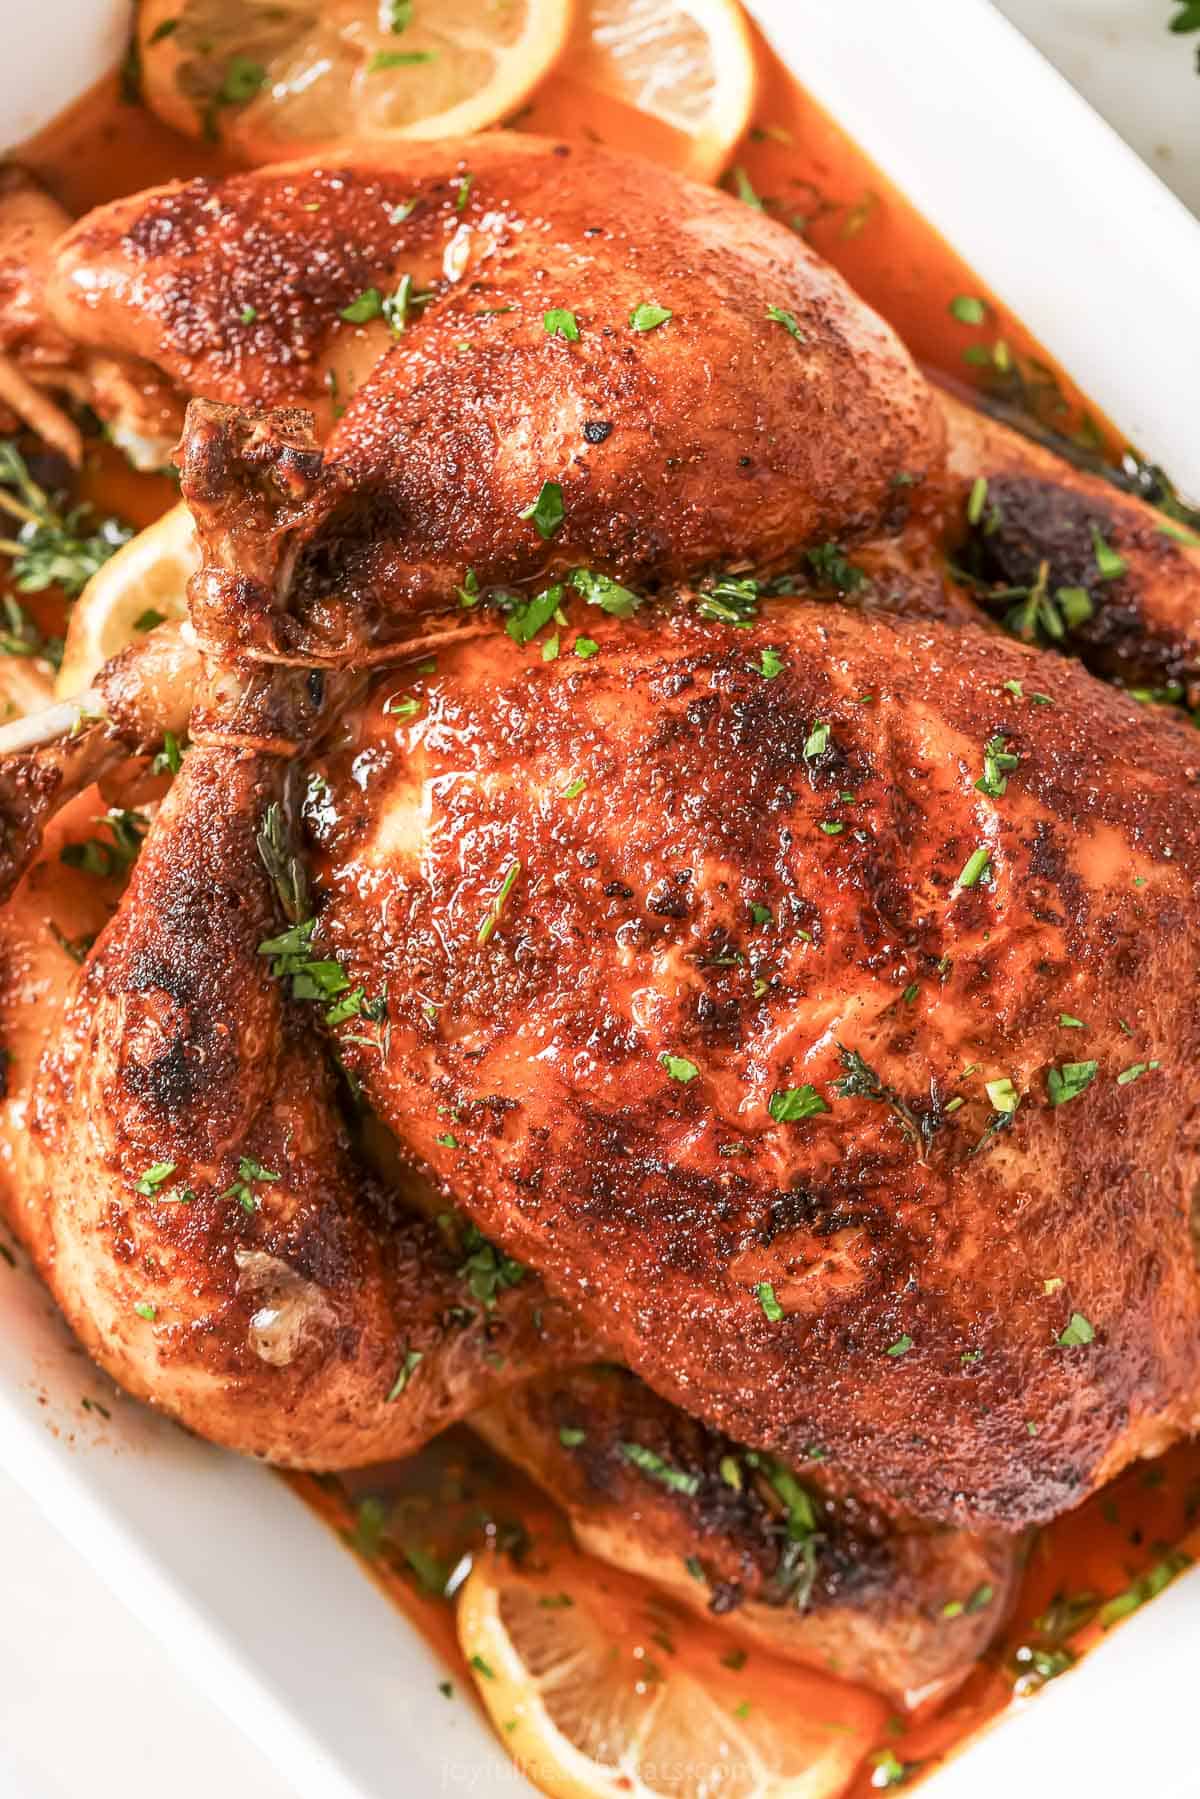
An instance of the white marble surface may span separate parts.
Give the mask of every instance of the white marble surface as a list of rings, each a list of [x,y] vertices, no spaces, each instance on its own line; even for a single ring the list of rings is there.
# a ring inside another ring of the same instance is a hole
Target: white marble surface
[[[188,1689],[156,1640],[140,1626],[14,1484],[0,1474],[0,1794],[5,1799],[117,1799],[131,1793],[169,1793],[172,1799],[211,1799],[216,1792],[242,1799],[286,1799],[289,1789],[256,1749],[204,1698]],[[1195,66],[1200,38],[1169,35],[1170,0],[1000,0],[1001,8],[1082,91],[1192,209],[1200,213],[1200,74]],[[1103,246],[1098,244],[1096,276],[1103,276]]]

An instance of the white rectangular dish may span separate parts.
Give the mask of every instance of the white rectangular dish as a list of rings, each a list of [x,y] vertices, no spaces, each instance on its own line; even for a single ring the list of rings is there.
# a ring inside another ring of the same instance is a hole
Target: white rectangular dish
[[[115,1392],[76,1347],[34,1277],[0,1263],[0,1459],[185,1669],[268,1755],[298,1793],[320,1799],[434,1799],[432,1795],[529,1791],[471,1707],[439,1699],[440,1664],[329,1533],[275,1477],[195,1440]],[[1193,324],[1200,286],[1200,229],[1109,129],[983,0],[855,0],[750,0],[750,8],[808,89],[1022,318],[1098,405],[1193,494],[1200,492],[1200,438],[1190,397],[1200,392],[1200,341]],[[919,1790],[935,1799],[1006,1799],[1019,1780],[1035,1793],[1078,1789],[1093,1799],[1124,1799],[1134,1787],[1162,1799],[1197,1791],[1190,1712],[1200,1651],[1200,1569],[1123,1627],[1078,1669],[994,1728]],[[0,79],[0,142],[19,142],[113,63],[124,40],[127,0],[42,0],[10,21]],[[99,1399],[110,1418],[82,1403]]]

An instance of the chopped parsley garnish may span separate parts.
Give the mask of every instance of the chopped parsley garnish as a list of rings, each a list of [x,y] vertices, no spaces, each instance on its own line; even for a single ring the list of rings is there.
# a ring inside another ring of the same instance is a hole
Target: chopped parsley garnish
[[[672,1491],[689,1496],[695,1495],[701,1485],[701,1477],[695,1473],[688,1473],[673,1466],[657,1453],[639,1444],[631,1442],[621,1442],[620,1447],[623,1456],[645,1476]]]
[[[382,298],[380,310],[394,336],[400,336],[406,329],[411,313],[427,305],[434,297],[432,292],[414,290],[412,275],[404,274],[393,293]]]
[[[412,8],[413,0],[381,0],[380,9],[380,27],[397,35],[405,30],[412,21]]]
[[[1007,786],[1007,776],[1019,767],[1020,757],[1007,749],[1008,737],[999,734],[989,739],[984,748],[984,768],[982,776],[974,783],[975,788],[989,797],[1000,798],[1005,794]]]
[[[799,326],[796,317],[792,312],[774,305],[769,305],[766,310],[766,318],[770,321],[780,324],[798,344],[806,343],[805,335]]]
[[[274,977],[290,979],[292,997],[299,1001],[333,1002],[350,990],[351,984],[340,964],[335,959],[314,957],[311,952],[311,940],[316,920],[307,918],[275,937],[258,944],[257,954],[272,958],[271,972]]]
[[[1161,1064],[1157,1059],[1133,1064],[1118,1074],[1116,1078],[1118,1085],[1127,1085],[1141,1078],[1148,1073],[1157,1070]]]
[[[404,1355],[403,1360],[392,1386],[385,1397],[385,1403],[390,1404],[396,1401],[405,1391],[415,1370],[423,1358],[422,1352],[407,1350]]]
[[[546,481],[542,485],[536,500],[517,515],[523,520],[531,520],[544,541],[552,539],[561,528],[565,520],[565,510],[561,484],[555,481]]]
[[[526,601],[518,603],[507,614],[505,628],[508,635],[519,644],[527,643],[554,618],[562,603],[564,592],[562,585],[556,583]]]
[[[385,702],[382,708],[383,714],[398,718],[406,718],[415,716],[421,710],[421,701],[417,696],[394,696]]]
[[[175,1171],[176,1163],[172,1161],[154,1164],[145,1171],[135,1184],[135,1191],[145,1196],[153,1197],[158,1190]]]
[[[771,648],[764,648],[761,652],[760,666],[757,672],[765,679],[773,679],[783,672],[785,666],[782,656],[775,650]]]
[[[485,946],[493,934],[501,918],[506,902],[521,871],[522,863],[515,858],[508,866],[492,907],[479,927],[476,940],[479,947]]]
[[[581,776],[575,778],[562,792],[560,797],[567,800],[576,798],[586,789],[587,783],[586,777]]]
[[[802,1086],[776,1090],[768,1100],[768,1112],[772,1119],[779,1123],[798,1121],[830,1111],[830,1107],[812,1085],[807,1083]]]
[[[1019,1107],[1020,1098],[1010,1077],[1002,1077],[985,1083],[986,1094],[995,1111],[1009,1115],[1014,1114]]]
[[[1098,1063],[1094,1060],[1064,1063],[1061,1068],[1052,1067],[1047,1071],[1046,1082],[1049,1103],[1056,1107],[1075,1099],[1092,1083],[1098,1070]]]
[[[456,193],[455,204],[455,211],[461,215],[466,209],[475,178],[472,174],[466,174],[459,181]]]
[[[832,541],[808,550],[805,554],[818,584],[832,589],[840,594],[853,592],[867,584],[867,575],[846,558],[840,546]]]
[[[380,288],[372,286],[363,291],[358,297],[340,311],[341,320],[355,324],[365,323],[374,318],[382,316],[383,298]]]
[[[756,1295],[762,1310],[768,1320],[773,1323],[778,1322],[784,1317],[784,1310],[777,1300],[774,1287],[771,1283],[761,1282],[756,1286]]]
[[[133,1309],[138,1316],[147,1321],[155,1321],[157,1314],[156,1306],[148,1302],[136,1302]]]
[[[974,326],[985,322],[987,309],[983,301],[973,296],[961,295],[953,298],[950,303],[949,310],[952,316],[961,323]]]
[[[963,867],[956,884],[961,889],[974,888],[990,870],[990,853],[986,847],[980,846],[974,850]]]
[[[550,308],[543,314],[544,332],[551,337],[558,336],[570,342],[577,342],[581,338],[577,317],[574,311],[564,308]]]
[[[1061,1028],[1074,1029],[1087,1029],[1084,1021],[1068,1013],[1060,1013],[1058,1021]]]
[[[1056,1339],[1060,1346],[1067,1347],[1085,1346],[1093,1343],[1095,1332],[1093,1325],[1082,1313],[1075,1311],[1063,1331]]]
[[[647,333],[661,326],[673,317],[672,311],[653,303],[643,302],[633,309],[629,318],[629,324],[636,332]]]
[[[886,1352],[889,1357],[898,1358],[907,1354],[913,1346],[913,1340],[911,1336],[905,1333],[892,1344],[888,1348]]]
[[[1105,1631],[1155,1597],[1192,1565],[1192,1558],[1183,1550],[1176,1550],[1148,1570],[1123,1591],[1102,1605],[1097,1614],[1098,1621]]]
[[[573,646],[573,654],[582,659],[587,659],[595,655],[599,649],[599,644],[592,638],[580,635],[576,638]]]
[[[93,524],[91,507],[84,503],[65,510],[32,478],[22,455],[10,441],[0,441],[0,510],[21,522],[14,538],[0,538],[0,554],[11,559],[14,585],[22,593],[37,593],[58,585],[68,598],[75,598],[97,570],[133,535],[132,529],[111,516]],[[9,654],[42,654],[49,650],[39,642],[31,650],[4,645]],[[18,645],[28,641],[23,631],[12,631]]]
[[[585,1430],[579,1427],[567,1426],[561,1426],[558,1431],[558,1438],[561,1445],[565,1448],[572,1448],[579,1447],[587,1441],[587,1434]]]
[[[988,485],[986,477],[978,475],[974,480],[968,498],[966,512],[968,523],[973,527],[979,525],[983,517],[987,499]]]
[[[485,1678],[492,1680],[496,1678],[494,1670],[481,1654],[476,1653],[471,1656],[469,1665]]]
[[[281,1179],[281,1175],[266,1168],[254,1158],[244,1156],[239,1158],[237,1179],[218,1197],[223,1198],[236,1198],[244,1211],[251,1214],[258,1209],[259,1201],[253,1190],[254,1185],[260,1183],[275,1183]]]
[[[162,746],[149,766],[150,775],[176,775],[184,765],[184,746],[171,730],[164,730],[162,737]]]
[[[1107,544],[1096,526],[1092,524],[1091,535],[1093,548],[1099,579],[1106,582],[1118,579],[1127,572],[1128,565],[1124,558]]]
[[[698,616],[727,624],[737,628],[747,628],[758,612],[759,584],[754,578],[723,575],[712,579],[700,593],[697,605]]]
[[[808,735],[802,751],[803,758],[807,761],[812,761],[820,757],[829,747],[831,727],[828,723],[817,721],[813,725]]]
[[[686,1085],[699,1075],[699,1067],[687,1058],[663,1052],[658,1059],[672,1079]]]
[[[242,324],[247,326],[256,322],[258,315],[257,308],[251,304],[247,304],[242,307],[239,315],[240,321]]]
[[[581,568],[573,571],[569,577],[570,583],[587,602],[596,606],[609,615],[625,619],[631,616],[644,604],[643,597],[618,583],[607,575]]]
[[[89,838],[80,842],[65,844],[60,852],[60,860],[66,865],[101,879],[108,879],[126,872],[137,858],[149,823],[135,812],[113,808],[98,822],[108,827],[112,837],[111,843],[99,838]]]
[[[520,1284],[525,1278],[527,1269],[488,1241],[473,1224],[467,1224],[463,1234],[463,1248],[468,1252],[465,1260],[457,1271],[459,1278],[464,1281],[473,1298],[487,1311],[493,1310],[501,1293]]]

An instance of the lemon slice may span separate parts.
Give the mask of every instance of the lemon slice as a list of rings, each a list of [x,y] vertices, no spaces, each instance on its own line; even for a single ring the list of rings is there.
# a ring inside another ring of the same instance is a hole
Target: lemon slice
[[[198,561],[191,515],[181,502],[119,549],[87,583],[71,611],[55,693],[60,700],[86,691],[103,663],[143,636],[157,624],[186,616],[186,584]]]
[[[518,122],[523,130],[592,138],[613,148],[634,151],[700,180],[716,180],[750,123],[757,89],[756,55],[746,18],[737,0],[579,0],[576,21],[566,53]]]
[[[142,0],[138,23],[144,97],[157,116],[186,135],[216,138],[247,162],[257,163],[324,150],[351,141],[449,137],[486,128],[519,107],[552,66],[567,42],[575,0]]]
[[[459,1644],[502,1742],[527,1778],[554,1799],[838,1799],[878,1737],[887,1713],[882,1700],[829,1678],[775,1661],[761,1651],[740,1649],[731,1637],[674,1606],[649,1585],[566,1550],[543,1572],[518,1571],[496,1557],[479,1560],[462,1590],[458,1607]]]

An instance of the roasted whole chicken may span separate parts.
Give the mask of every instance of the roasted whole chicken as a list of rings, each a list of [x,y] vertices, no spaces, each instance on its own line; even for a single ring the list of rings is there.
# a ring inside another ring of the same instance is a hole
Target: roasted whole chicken
[[[189,404],[178,461],[200,548],[187,625],[165,624],[107,668],[76,706],[19,727],[0,766],[8,905],[0,920],[11,1058],[1,1149],[7,1211],[80,1339],[121,1384],[214,1440],[292,1467],[347,1468],[403,1453],[463,1416],[560,1500],[584,1543],[781,1651],[909,1697],[960,1678],[1001,1619],[1026,1528],[1070,1508],[1130,1461],[1200,1427],[1195,926],[1200,860],[1200,743],[1188,718],[1129,689],[1194,694],[1200,679],[1200,560],[1147,507],[932,388],[891,333],[795,235],[728,197],[596,149],[497,135],[152,190],[86,216],[52,250],[42,284],[48,327],[84,355],[152,369],[172,405]],[[135,779],[148,750],[186,723],[191,742],[126,882],[83,895],[57,857],[93,783]],[[1060,649],[1037,650],[1000,628],[1014,593],[1057,620]],[[69,935],[96,936],[77,969],[38,950],[54,883]],[[946,1629],[945,1603],[985,1584],[995,1603]],[[644,1480],[630,1443],[681,1478]]]

